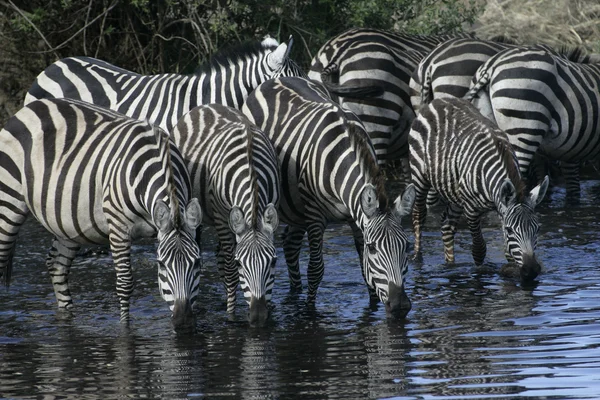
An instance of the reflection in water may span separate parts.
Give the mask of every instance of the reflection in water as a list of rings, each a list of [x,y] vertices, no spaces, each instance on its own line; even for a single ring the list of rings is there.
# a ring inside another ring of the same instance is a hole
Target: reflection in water
[[[488,244],[488,263],[476,268],[471,262],[468,233],[457,236],[457,265],[445,266],[437,223],[432,221],[424,237],[424,264],[412,265],[407,286],[414,306],[406,321],[387,320],[382,305],[370,306],[348,227],[328,229],[325,245],[326,271],[315,306],[306,307],[304,294],[288,296],[286,272],[282,262],[277,271],[272,325],[260,330],[250,329],[244,317],[230,323],[223,316],[223,292],[211,252],[204,255],[207,264],[202,277],[202,296],[197,333],[186,337],[172,333],[156,286],[155,270],[150,262],[154,248],[143,244],[133,248],[137,286],[132,300],[133,316],[129,330],[119,325],[114,290],[114,271],[107,253],[89,253],[73,266],[72,278],[75,306],[73,313],[58,311],[43,260],[49,240],[34,223],[20,242],[13,283],[9,291],[0,291],[0,397],[5,398],[255,398],[391,398],[395,399],[466,398],[600,398],[600,279],[597,256],[600,245],[597,188],[588,182],[583,188],[582,206],[564,209],[564,191],[558,190],[540,209],[542,228],[538,251],[545,268],[536,285],[524,289],[517,279],[499,275],[504,259],[502,240],[495,225],[484,230]]]

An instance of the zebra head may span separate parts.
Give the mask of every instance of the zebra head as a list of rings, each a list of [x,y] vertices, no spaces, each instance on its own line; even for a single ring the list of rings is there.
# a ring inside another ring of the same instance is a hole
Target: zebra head
[[[274,280],[274,270],[277,258],[276,251],[273,241],[273,234],[279,223],[277,211],[273,204],[268,204],[257,227],[252,227],[246,223],[244,213],[239,207],[235,206],[230,210],[230,227],[236,236],[236,242],[235,259],[238,264],[240,284],[249,307],[248,319],[251,326],[263,326],[267,320],[269,314],[268,305],[271,297]]]
[[[291,59],[289,57],[293,42],[292,36],[290,36],[288,44],[282,43],[278,45],[276,40],[272,38],[267,38],[262,41],[263,47],[274,47],[273,51],[267,54],[265,71],[266,79],[272,79],[284,76],[307,77],[306,73]]]
[[[410,213],[415,199],[415,187],[411,183],[395,201],[392,208],[384,211],[380,209],[378,196],[374,186],[366,185],[361,194],[361,207],[365,217],[363,228],[364,241],[362,266],[365,279],[370,289],[374,290],[380,300],[385,304],[388,315],[398,318],[404,318],[410,310],[411,303],[405,291],[404,282],[405,276],[408,270],[408,259],[407,255],[408,239],[401,225],[401,218]]]
[[[520,276],[523,281],[530,281],[536,278],[541,271],[541,267],[535,256],[535,251],[539,229],[539,221],[534,209],[542,201],[548,186],[549,179],[547,175],[543,182],[530,191],[523,201],[518,201],[515,187],[510,180],[504,180],[499,193],[498,209],[503,229],[507,258],[512,258],[520,268]]]
[[[176,330],[186,330],[193,329],[195,325],[195,320],[193,312],[193,307],[198,295],[201,263],[201,255],[199,247],[195,239],[196,228],[200,225],[202,214],[198,200],[194,197],[187,205],[183,214],[182,219],[179,223],[175,222],[171,208],[162,200],[157,201],[153,211],[153,219],[158,231],[158,243],[157,256],[159,289],[162,297],[168,303],[172,313],[172,322]]]

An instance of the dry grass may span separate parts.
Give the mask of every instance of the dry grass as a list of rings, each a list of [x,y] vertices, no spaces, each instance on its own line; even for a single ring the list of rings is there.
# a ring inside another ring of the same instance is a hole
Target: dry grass
[[[557,47],[565,46],[570,47],[580,46],[591,52],[600,53],[600,0],[479,0],[485,3],[485,11],[474,27],[475,31],[479,37],[488,38],[499,35],[503,35],[521,44],[545,43]]]

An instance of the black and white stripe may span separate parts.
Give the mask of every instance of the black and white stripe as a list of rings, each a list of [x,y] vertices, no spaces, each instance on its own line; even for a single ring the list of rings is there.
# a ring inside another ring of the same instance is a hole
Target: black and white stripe
[[[304,234],[308,233],[310,256],[308,268],[308,300],[313,302],[324,272],[322,249],[324,229],[329,222],[349,222],[353,228],[357,249],[361,258],[363,275],[371,293],[381,300],[391,314],[402,317],[410,311],[410,302],[405,292],[404,284],[408,266],[406,251],[408,241],[400,223],[401,217],[409,213],[414,199],[414,190],[411,186],[390,205],[385,194],[384,178],[377,164],[374,149],[361,123],[353,113],[345,111],[331,99],[323,85],[305,79],[288,77],[271,80],[260,85],[248,98],[242,110],[272,141],[278,156],[281,173],[281,198],[279,210],[281,219],[287,224],[284,248],[292,290],[301,289],[299,255]]]
[[[478,69],[466,98],[472,101],[482,113],[497,123],[500,128],[506,132],[515,150],[522,174],[526,175],[535,154],[539,153],[553,160],[559,160],[567,183],[567,196],[575,200],[580,197],[579,178],[579,164],[598,157],[600,149],[600,63],[587,63],[596,60],[590,57],[579,58],[580,62],[570,61],[573,57],[562,57],[542,49],[533,47],[508,49],[491,58]]]
[[[534,251],[536,246],[539,223],[533,208],[542,200],[547,188],[549,178],[526,194],[524,190],[515,155],[506,134],[479,113],[477,109],[466,100],[450,98],[446,99],[436,99],[422,108],[420,113],[413,123],[409,138],[411,176],[416,189],[416,196],[413,213],[413,224],[415,236],[415,255],[418,260],[421,256],[421,232],[427,212],[426,201],[428,190],[434,188],[448,203],[442,218],[442,234],[446,262],[454,262],[454,237],[460,216],[464,213],[473,238],[472,254],[476,264],[483,263],[486,253],[486,246],[481,229],[481,216],[489,210],[497,210],[503,227],[507,258],[514,260],[521,269],[521,279],[526,280],[534,279],[539,273],[541,268],[535,257]]]
[[[194,196],[198,198],[205,213],[205,222],[215,227],[219,240],[218,266],[227,291],[227,312],[234,313],[237,286],[240,281],[246,300],[250,307],[249,320],[252,325],[263,325],[268,315],[268,307],[274,282],[274,269],[277,257],[272,235],[278,225],[277,206],[279,202],[279,170],[277,158],[270,140],[238,110],[217,104],[198,106],[184,116],[173,129],[172,136],[184,158],[191,176]]]
[[[128,321],[130,297],[133,289],[133,279],[130,252],[133,239],[158,235],[158,281],[161,294],[173,312],[173,322],[176,328],[194,326],[192,307],[197,298],[200,272],[200,251],[195,239],[195,231],[203,216],[198,201],[190,198],[191,185],[187,171],[178,150],[163,130],[148,123],[131,119],[115,112],[75,100],[65,99],[46,99],[32,102],[14,115],[0,133],[0,264],[6,286],[10,283],[14,247],[20,227],[31,212],[55,238],[47,263],[59,308],[72,308],[72,300],[68,285],[68,277],[71,264],[81,244],[110,244],[117,276],[117,289],[122,321]]]
[[[335,95],[342,106],[352,111],[360,118],[373,142],[379,162],[382,166],[388,161],[407,157],[407,134],[415,114],[411,106],[409,82],[411,75],[422,58],[438,44],[457,35],[427,36],[364,28],[356,28],[347,31],[331,39],[324,44],[313,59],[308,76],[314,80],[323,82],[331,94]],[[347,91],[353,92],[357,87],[372,88],[379,88],[378,96],[348,96]]]
[[[106,62],[88,57],[71,57],[59,60],[48,67],[38,76],[26,95],[25,105],[36,99],[47,98],[74,98],[111,109],[136,119],[148,120],[169,132],[181,117],[195,106],[211,103],[219,103],[239,109],[247,96],[257,85],[266,80],[280,76],[305,76],[304,72],[289,58],[292,41],[287,45],[283,43],[279,45],[275,39],[268,38],[259,43],[246,45],[215,57],[197,73],[192,75],[170,74],[142,75],[122,69]]]

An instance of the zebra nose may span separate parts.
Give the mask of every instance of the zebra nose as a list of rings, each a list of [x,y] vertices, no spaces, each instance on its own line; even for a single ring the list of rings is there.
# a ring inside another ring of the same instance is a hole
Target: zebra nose
[[[269,315],[269,311],[267,306],[267,302],[265,296],[258,298],[252,296],[250,303],[250,308],[248,318],[250,325],[254,327],[261,327],[265,325]]]
[[[399,319],[405,318],[411,308],[411,303],[404,289],[404,285],[398,286],[391,282],[388,289],[388,300],[385,304],[387,314]]]
[[[179,332],[190,331],[194,329],[196,322],[195,318],[190,301],[186,299],[185,300],[177,299],[174,304],[173,312],[171,320],[174,327],[175,331]]]
[[[522,282],[529,282],[534,280],[538,276],[541,271],[541,266],[536,259],[534,255],[524,254],[522,259],[523,263],[520,269],[520,274]]]

